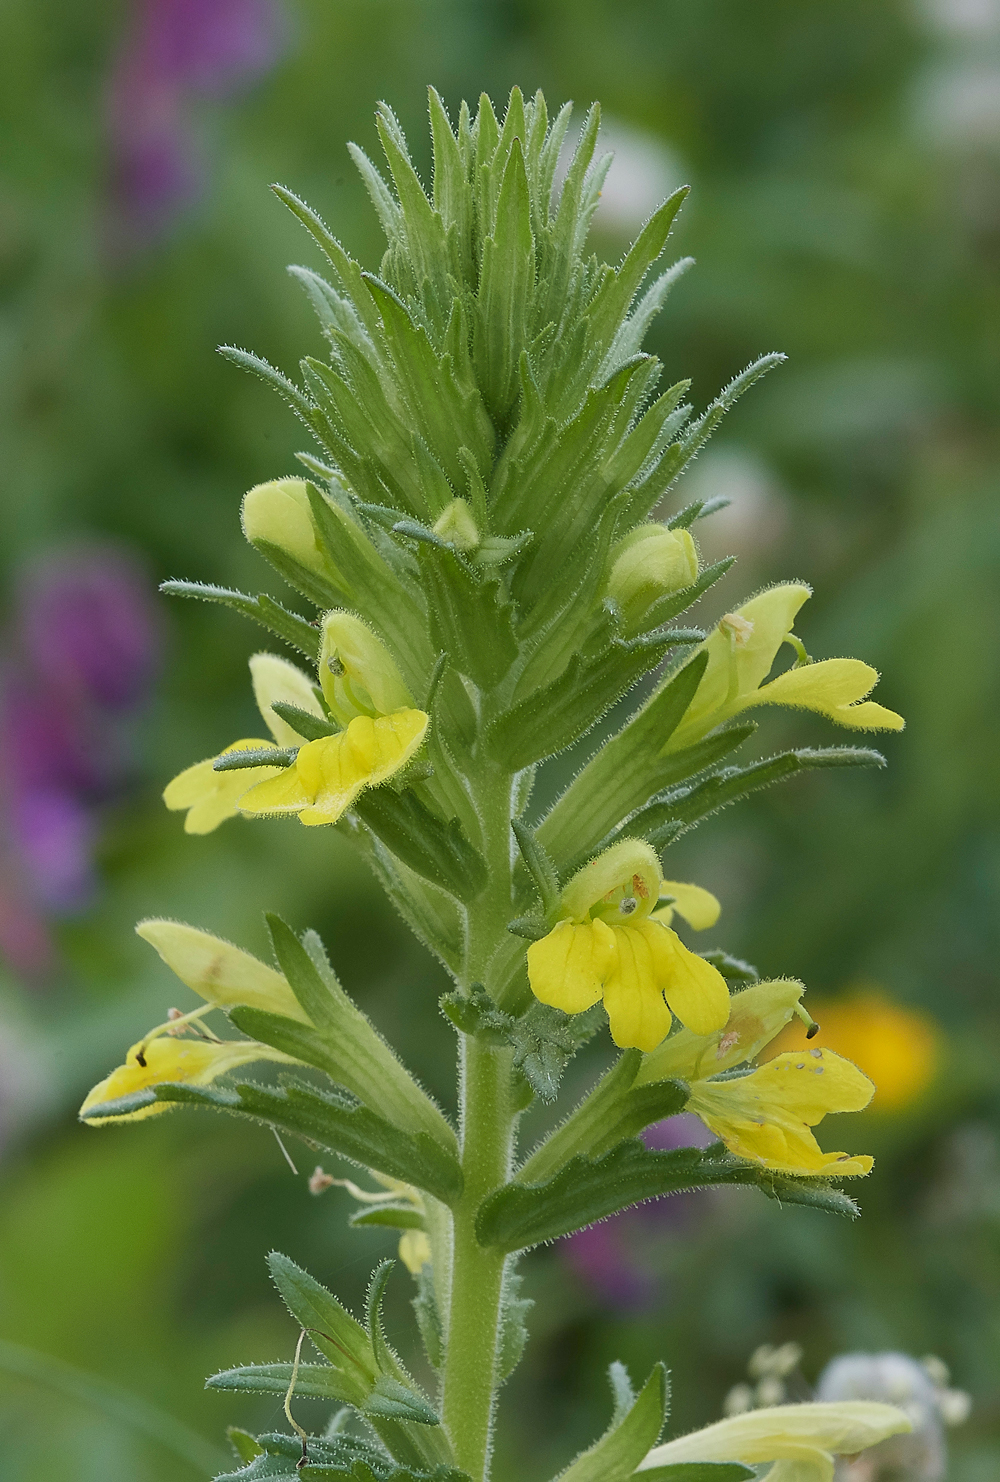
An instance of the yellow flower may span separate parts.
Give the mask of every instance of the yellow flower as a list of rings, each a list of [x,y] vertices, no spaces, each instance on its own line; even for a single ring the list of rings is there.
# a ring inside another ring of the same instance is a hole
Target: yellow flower
[[[285,477],[254,486],[244,496],[242,506],[242,522],[245,535],[252,545],[262,542],[285,552],[305,567],[321,575],[335,575],[318,540],[306,481],[295,477]]]
[[[855,1065],[828,1050],[810,1047],[801,1053],[781,1054],[745,1076],[726,1081],[702,1081],[693,1083],[688,1106],[739,1156],[778,1172],[818,1176],[863,1176],[871,1170],[873,1159],[867,1156],[852,1157],[845,1152],[823,1153],[810,1130],[828,1113],[863,1110],[875,1092],[872,1082]]]
[[[212,831],[228,818],[237,816],[239,799],[255,782],[280,776],[281,765],[214,771],[214,757],[189,767],[170,782],[163,794],[165,805],[172,810],[187,809],[185,832],[203,835]],[[322,712],[308,677],[292,663],[273,655],[261,652],[249,660],[254,697],[272,739],[247,739],[235,742],[220,754],[227,755],[235,751],[276,749],[300,744],[301,738],[272,709],[274,702],[285,701],[321,718]]]
[[[151,945],[181,981],[213,1006],[225,1008],[247,1005],[306,1023],[310,1022],[283,975],[227,941],[188,925],[163,919],[150,919],[138,923],[136,933]]]
[[[100,1110],[122,1098],[163,1083],[176,1082],[206,1086],[221,1075],[241,1065],[266,1059],[288,1063],[297,1063],[288,1056],[265,1045],[250,1041],[221,1042],[170,1037],[165,1026],[129,1049],[125,1062],[90,1091],[80,1110],[80,1118],[98,1126],[111,1122],[136,1121],[170,1109],[170,1103],[154,1102],[135,1111],[106,1115]]]
[[[644,1060],[635,1084],[675,1077],[690,1083],[688,1107],[737,1155],[780,1173],[816,1176],[861,1176],[871,1171],[871,1157],[822,1152],[811,1130],[827,1113],[862,1110],[871,1099],[875,1086],[854,1064],[830,1051],[808,1044],[796,1053],[780,1054],[747,1074],[733,1079],[711,1079],[757,1056],[791,1019],[803,991],[802,984],[781,980],[758,983],[733,996],[730,1017],[723,1030],[703,1037],[684,1029]]]
[[[274,740],[243,740],[226,749],[222,756],[237,750],[299,749],[291,765],[283,755],[280,764],[216,771],[214,757],[186,769],[167,786],[163,798],[170,809],[188,809],[185,831],[205,834],[239,813],[257,816],[297,813],[302,823],[312,825],[336,822],[365,787],[377,786],[405,766],[423,741],[430,718],[416,709],[388,649],[366,625],[349,613],[334,611],[325,618],[320,670],[323,691],[333,717],[347,729],[306,743],[292,725],[273,710],[275,703],[287,703],[321,720],[327,719],[310,678],[294,665],[269,653],[256,654],[250,661],[254,696]]]
[[[768,1482],[833,1482],[836,1455],[852,1456],[891,1436],[912,1430],[912,1422],[903,1410],[879,1402],[857,1400],[780,1405],[735,1416],[655,1448],[644,1459],[637,1470],[691,1463],[733,1462],[752,1466],[776,1463],[767,1474]]]
[[[411,1229],[403,1232],[400,1238],[398,1249],[398,1255],[412,1275],[417,1276],[424,1265],[432,1263],[432,1254],[429,1237],[424,1230]]]
[[[860,987],[846,997],[810,1005],[821,1027],[814,1041],[867,1066],[877,1088],[871,1110],[892,1113],[916,1101],[934,1078],[940,1053],[940,1031],[928,1014],[893,1002],[884,992],[874,987]],[[804,1031],[801,1025],[790,1025],[773,1048],[774,1053],[795,1049],[804,1042]]]
[[[866,698],[878,680],[877,670],[857,659],[836,658],[804,663],[805,651],[791,632],[797,613],[812,591],[801,583],[787,583],[770,588],[722,620],[696,653],[707,652],[709,662],[690,707],[668,743],[668,751],[687,746],[741,711],[762,704],[777,704],[814,710],[846,728],[866,730],[901,730],[905,723],[899,715]],[[799,653],[800,663],[764,684],[780,648],[787,639]]]
[[[187,810],[184,826],[186,833],[203,834],[211,832],[227,819],[237,815],[239,799],[255,779],[280,776],[281,767],[267,766],[220,771],[214,771],[214,757],[188,767],[168,784],[162,796],[169,810]],[[253,738],[236,741],[219,755],[225,756],[237,751],[275,748],[273,742]]]
[[[673,1014],[697,1033],[709,1034],[727,1022],[730,997],[724,980],[715,968],[688,950],[665,923],[650,917],[660,897],[662,883],[657,855],[645,842],[628,840],[610,848],[576,874],[563,892],[562,905],[567,915],[542,940],[533,943],[527,953],[530,986],[538,999],[569,1013],[578,1013],[603,999],[613,1038],[617,1045],[651,1051],[670,1033]],[[680,894],[689,888],[670,886],[681,911]]]
[[[304,825],[334,824],[344,813],[364,788],[376,786],[404,767],[422,744],[429,721],[427,714],[406,708],[388,716],[357,716],[342,733],[310,742],[300,749],[293,764],[281,773],[250,788],[239,800],[239,812],[260,816],[295,812]]]

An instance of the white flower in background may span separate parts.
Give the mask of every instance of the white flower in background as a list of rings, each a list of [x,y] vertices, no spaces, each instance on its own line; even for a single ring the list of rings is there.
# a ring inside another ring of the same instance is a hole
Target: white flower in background
[[[910,1434],[890,1437],[857,1457],[838,1463],[837,1482],[943,1482],[947,1472],[947,1451],[943,1426],[962,1423],[968,1416],[971,1402],[964,1392],[950,1389],[948,1369],[939,1358],[931,1356],[919,1362],[902,1353],[888,1352],[879,1354],[850,1353],[834,1359],[821,1374],[817,1387],[817,1397],[823,1401],[872,1400],[895,1404],[909,1416],[914,1427]]]
[[[723,445],[703,452],[685,474],[681,487],[682,503],[724,498],[730,503],[697,526],[697,536],[703,562],[707,564],[740,548],[742,565],[759,560],[774,550],[784,536],[788,522],[787,501],[776,472],[758,455],[736,445]]]
[[[634,233],[643,225],[655,209],[680,186],[690,182],[684,163],[676,152],[658,134],[634,126],[612,116],[603,115],[595,158],[613,152],[614,159],[603,187],[595,218],[598,227],[617,234]],[[573,138],[563,149],[557,174],[557,183],[561,183],[577,141]]]
[[[987,36],[1000,34],[1000,0],[920,0],[918,9],[928,26],[943,33],[978,40]]]

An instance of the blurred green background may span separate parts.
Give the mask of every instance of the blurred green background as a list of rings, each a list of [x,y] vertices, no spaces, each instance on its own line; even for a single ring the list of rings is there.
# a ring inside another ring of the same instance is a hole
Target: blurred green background
[[[853,1053],[887,1088],[872,1110],[825,1130],[824,1143],[878,1155],[857,1224],[773,1206],[749,1191],[696,1199],[606,1227],[598,1243],[543,1249],[524,1262],[533,1345],[503,1396],[499,1476],[544,1479],[605,1425],[604,1366],[621,1357],[640,1378],[660,1355],[673,1370],[674,1428],[712,1421],[756,1344],[799,1341],[809,1379],[838,1351],[893,1348],[940,1355],[975,1402],[971,1421],[952,1437],[951,1482],[992,1482],[1000,1472],[1000,1097],[996,1072],[999,848],[997,828],[1000,278],[1000,5],[996,0],[698,0],[284,0],[139,0],[133,5],[7,0],[0,15],[0,400],[5,674],[24,670],[23,585],[53,553],[109,541],[141,562],[141,587],[177,575],[282,593],[239,535],[239,498],[250,484],[292,471],[306,436],[279,401],[214,355],[218,342],[245,344],[287,370],[322,341],[286,262],[316,264],[308,241],[266,187],[277,178],[311,202],[367,266],[379,262],[378,229],[344,147],[351,138],[375,154],[374,102],[390,100],[426,168],[425,86],[432,81],[448,101],[543,86],[550,103],[602,101],[616,160],[594,229],[597,248],[614,260],[658,199],[684,180],[694,187],[671,246],[697,258],[651,338],[669,381],[691,375],[698,407],[758,353],[781,348],[790,362],[739,405],[676,495],[729,494],[732,507],[699,529],[705,558],[740,553],[706,620],[774,578],[805,577],[817,590],[798,627],[812,654],[863,656],[883,672],[878,699],[908,716],[908,731],[885,742],[889,772],[813,776],[719,816],[677,846],[669,873],[714,888],[725,906],[717,941],[771,974],[802,976],[817,1001],[855,1005]],[[96,885],[75,904],[33,897],[17,858],[15,773],[4,767],[8,965],[0,990],[0,1335],[128,1387],[220,1444],[226,1422],[279,1424],[279,1404],[202,1393],[202,1378],[219,1366],[289,1356],[296,1336],[266,1281],[264,1252],[278,1246],[355,1303],[389,1240],[345,1229],[346,1195],[312,1198],[265,1133],[189,1112],[142,1129],[93,1132],[73,1121],[81,1095],[174,1000],[173,979],[131,931],[142,915],[174,915],[264,952],[263,908],[323,933],[341,977],[447,1105],[453,1036],[435,1007],[444,983],[337,838],[278,825],[231,823],[209,838],[190,840],[158,801],[167,778],[237,736],[257,733],[244,663],[261,638],[227,612],[150,597],[160,611],[162,659],[141,703],[109,713],[101,746],[124,749],[114,782],[87,793]],[[199,1475],[153,1441],[35,1383],[0,1376],[0,1478],[148,1482]],[[812,717],[767,714],[760,749],[841,739]],[[412,1351],[406,1273],[395,1277],[390,1337]],[[2,723],[17,733],[17,687],[8,682]],[[601,1044],[573,1072],[593,1074]],[[35,955],[16,933],[31,918]]]

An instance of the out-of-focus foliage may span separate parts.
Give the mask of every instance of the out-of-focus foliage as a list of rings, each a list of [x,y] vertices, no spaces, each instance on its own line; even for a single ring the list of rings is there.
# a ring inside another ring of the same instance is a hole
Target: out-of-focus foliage
[[[357,255],[374,267],[380,251],[344,142],[375,150],[372,104],[386,96],[419,140],[429,80],[449,100],[542,85],[551,101],[601,99],[617,154],[594,233],[612,259],[662,195],[684,180],[694,188],[672,243],[699,263],[677,286],[652,343],[670,379],[692,374],[698,406],[759,352],[784,349],[791,362],[742,404],[681,485],[684,499],[730,494],[734,504],[700,528],[705,560],[741,550],[722,602],[792,573],[817,586],[801,636],[816,652],[859,654],[885,671],[879,696],[910,723],[886,744],[889,773],[799,779],[675,845],[676,877],[700,879],[723,900],[725,939],[764,972],[798,974],[822,1001],[872,999],[914,1012],[935,1053],[880,1020],[871,1033],[925,1067],[907,1095],[862,1113],[877,1163],[852,1227],[733,1194],[700,1196],[669,1223],[653,1208],[582,1247],[543,1249],[527,1261],[524,1295],[546,1292],[528,1319],[537,1340],[502,1401],[516,1416],[500,1455],[503,1476],[540,1476],[592,1436],[602,1368],[616,1357],[642,1373],[663,1353],[674,1366],[674,1429],[712,1420],[757,1342],[799,1341],[809,1377],[844,1349],[938,1352],[974,1401],[973,1418],[952,1440],[951,1482],[988,1482],[1000,1465],[1000,1106],[994,1060],[998,931],[996,576],[1000,554],[998,259],[1000,255],[1000,10],[993,0],[760,0],[630,0],[613,6],[593,0],[286,0],[285,10],[230,3],[199,59],[166,62],[135,29],[140,6],[9,0],[0,23],[0,339],[4,536],[0,557],[8,614],[27,562],[80,536],[132,544],[157,580],[179,575],[246,586],[264,571],[238,532],[238,499],[250,484],[293,471],[306,435],[275,399],[214,356],[217,342],[248,345],[286,370],[317,343],[312,313],[283,264],[311,259],[308,243],[266,187],[277,178],[311,201]],[[263,1257],[275,1245],[359,1301],[374,1237],[345,1227],[348,1199],[336,1188],[313,1200],[266,1134],[194,1115],[145,1131],[79,1132],[71,1111],[123,1042],[169,1007],[172,980],[131,929],[141,915],[175,915],[264,951],[263,906],[323,932],[343,980],[390,1035],[403,1017],[426,1084],[451,1034],[435,1009],[442,982],[334,840],[259,822],[191,841],[157,800],[165,779],[251,722],[244,663],[257,638],[223,610],[164,605],[168,658],[154,706],[132,743],[142,774],[103,814],[97,894],[88,909],[54,923],[62,965],[42,987],[7,978],[0,1001],[0,1117],[8,1134],[0,1176],[0,1334],[126,1385],[216,1440],[231,1419],[263,1429],[278,1406],[201,1394],[202,1376],[239,1360],[289,1358],[295,1339],[270,1298]],[[180,1478],[183,1463],[103,1415],[20,1380],[0,1381],[4,1482],[26,1482],[88,1439],[79,1482]],[[163,154],[141,155],[151,88],[165,89]],[[795,714],[779,722],[790,744],[810,744],[817,722]],[[140,213],[133,190],[173,187],[168,210]],[[139,56],[142,108],[121,80]],[[186,175],[141,173],[166,159]]]

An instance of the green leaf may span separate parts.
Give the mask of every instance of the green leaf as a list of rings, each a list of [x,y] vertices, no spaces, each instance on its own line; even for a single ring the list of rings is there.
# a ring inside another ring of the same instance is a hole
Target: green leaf
[[[235,1426],[229,1426],[226,1434],[236,1454],[241,1461],[250,1462],[256,1457],[266,1454],[263,1449],[251,1434]]]
[[[323,739],[339,734],[339,728],[334,724],[289,702],[275,700],[270,708],[276,715],[287,723],[305,741]]]
[[[318,662],[321,640],[318,628],[298,614],[289,611],[264,594],[253,597],[235,590],[201,583],[176,580],[162,583],[159,590],[168,595],[199,599],[224,605],[259,623],[305,656],[314,664]]]
[[[282,1253],[274,1251],[268,1257],[268,1266],[279,1293],[293,1319],[306,1331],[312,1343],[331,1363],[329,1383],[337,1385],[341,1392],[334,1396],[355,1405],[363,1404],[377,1376],[377,1364],[371,1342],[364,1328],[322,1284]]]
[[[412,1300],[418,1326],[428,1360],[433,1368],[440,1370],[444,1366],[445,1352],[443,1329],[436,1298],[433,1269],[430,1264],[425,1263],[416,1276],[417,1294]]]
[[[512,1183],[494,1192],[481,1205],[475,1221],[479,1242],[511,1252],[558,1238],[644,1200],[713,1185],[751,1185],[782,1202],[802,1203],[850,1216],[858,1212],[852,1200],[823,1180],[786,1177],[729,1156],[720,1145],[704,1152],[691,1148],[663,1151],[647,1149],[639,1139],[628,1139],[595,1160],[580,1154],[569,1161],[556,1175],[538,1186]]]
[[[220,355],[252,374],[278,393],[307,426],[312,430],[312,405],[302,391],[265,360],[250,352],[235,346],[225,345],[219,347]]]
[[[310,939],[319,949],[314,958],[280,917],[269,913],[266,918],[279,966],[323,1043],[324,1069],[373,1110],[386,1117],[401,1128],[434,1138],[451,1159],[457,1146],[454,1133],[436,1106],[431,1102],[365,1016],[345,993],[322,951],[318,938]],[[302,1037],[300,1057],[315,1065],[308,1037]]]
[[[673,790],[663,798],[655,800],[631,818],[622,831],[623,836],[650,838],[665,824],[676,823],[689,827],[736,800],[800,772],[830,767],[885,767],[885,758],[878,752],[867,748],[829,747],[791,750],[746,766],[725,768],[689,786]]]
[[[595,1034],[605,1019],[604,1006],[598,1005],[580,1014],[568,1015],[555,1008],[534,1000],[526,1013],[512,1022],[507,1036],[515,1051],[512,1067],[525,1077],[535,1094],[548,1103],[555,1101],[564,1070],[577,1051]]]
[[[410,1203],[386,1203],[363,1208],[351,1215],[348,1222],[351,1227],[383,1227],[403,1230],[410,1229],[426,1229],[426,1218]]]
[[[401,860],[417,874],[448,891],[462,902],[469,902],[481,893],[487,882],[488,875],[486,863],[479,851],[469,842],[458,818],[453,818],[446,823],[426,806],[412,789],[408,788],[399,793],[384,788],[371,790],[358,798],[353,806],[359,818]]]
[[[243,749],[218,756],[213,763],[213,770],[221,772],[266,766],[286,767],[292,764],[296,757],[298,748],[280,749],[269,747]]]
[[[243,1082],[229,1088],[162,1083],[155,1088],[154,1100],[200,1105],[250,1117],[356,1163],[413,1184],[450,1205],[460,1197],[463,1176],[456,1158],[427,1133],[406,1134],[366,1106],[352,1103],[342,1095],[290,1083],[278,1089]],[[109,1104],[109,1108],[128,1105],[131,1110],[151,1103],[149,1091]]]
[[[697,954],[713,966],[727,979],[734,982],[747,983],[758,981],[760,976],[757,969],[743,960],[732,956],[721,949],[714,949]]]
[[[384,1373],[378,1377],[364,1407],[367,1416],[415,1424],[434,1426],[440,1425],[439,1417],[429,1404],[405,1384],[389,1375]]]
[[[521,856],[536,886],[543,910],[547,914],[557,909],[560,898],[559,878],[554,865],[531,827],[520,819],[514,819],[511,824]]]
[[[527,1011],[518,1018],[500,1009],[480,985],[474,985],[468,993],[453,991],[441,997],[440,1004],[443,1012],[463,1033],[476,1035],[491,1044],[509,1044],[514,1050],[513,1069],[525,1077],[533,1092],[549,1103],[555,1099],[562,1075],[568,1062],[593,1035],[605,1018],[602,1005],[576,1015],[567,1015],[560,1010],[533,1000]]]
[[[535,275],[534,239],[531,226],[531,203],[520,138],[513,138],[504,168],[492,232],[484,242],[472,346],[477,374],[490,413],[498,426],[505,426],[518,393],[518,361],[527,339],[528,318]]]
[[[283,1399],[288,1391],[294,1367],[291,1361],[241,1366],[220,1372],[205,1380],[206,1388],[236,1392],[280,1395]],[[296,1375],[294,1396],[339,1401],[353,1400],[354,1386],[348,1385],[352,1393],[347,1395],[340,1371],[328,1364],[300,1363]]]
[[[487,727],[487,739],[491,751],[515,771],[555,754],[572,744],[588,731],[642,675],[659,663],[670,647],[670,640],[657,640],[650,646],[629,650],[617,644],[589,664],[575,655],[559,677],[505,712]]]
[[[560,1482],[627,1482],[635,1469],[657,1442],[666,1419],[669,1400],[669,1386],[665,1366],[659,1362],[653,1369],[641,1392],[623,1416],[616,1416],[607,1432],[590,1448],[577,1458],[560,1477]],[[618,1399],[618,1388],[615,1384],[614,1390]]]
[[[484,688],[492,688],[507,672],[517,656],[517,645],[513,631],[511,605],[495,579],[476,574],[456,551],[421,545],[419,553],[420,567],[428,602],[431,637],[437,650],[446,652],[455,668]]]
[[[496,1367],[496,1379],[498,1384],[502,1384],[519,1364],[528,1338],[526,1315],[535,1304],[532,1299],[523,1298],[519,1295],[523,1278],[508,1268],[504,1275],[501,1299]]]

